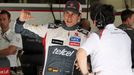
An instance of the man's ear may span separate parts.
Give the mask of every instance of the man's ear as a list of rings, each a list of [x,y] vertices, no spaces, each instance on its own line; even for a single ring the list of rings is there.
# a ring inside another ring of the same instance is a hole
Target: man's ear
[[[82,17],[82,13],[79,14],[80,18]]]
[[[79,18],[78,22],[80,22],[82,14],[79,14]]]

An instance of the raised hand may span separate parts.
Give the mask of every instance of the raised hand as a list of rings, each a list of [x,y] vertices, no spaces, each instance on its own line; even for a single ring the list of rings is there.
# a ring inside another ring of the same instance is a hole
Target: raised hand
[[[20,14],[19,20],[22,21],[27,21],[31,19],[32,17],[30,11],[28,11],[22,10]]]

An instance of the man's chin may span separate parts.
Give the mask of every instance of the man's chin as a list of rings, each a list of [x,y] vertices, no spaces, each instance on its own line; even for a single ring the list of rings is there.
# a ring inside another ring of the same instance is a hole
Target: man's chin
[[[67,27],[71,27],[75,25],[71,24],[68,23],[67,25],[66,23]]]

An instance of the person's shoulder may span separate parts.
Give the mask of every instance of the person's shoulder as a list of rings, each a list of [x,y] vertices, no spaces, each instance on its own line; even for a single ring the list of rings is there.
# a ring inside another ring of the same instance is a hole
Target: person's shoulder
[[[123,27],[123,24],[120,24],[120,25],[116,27],[119,28]]]
[[[115,28],[114,31],[111,32],[111,34],[127,34],[125,31],[119,28]]]
[[[22,35],[18,33],[17,33],[13,30],[10,31],[10,36],[16,36],[20,37]]]
[[[21,38],[21,34],[17,33],[14,31],[10,29],[9,29],[7,33],[6,31],[6,35],[10,40],[13,39],[11,40],[15,39],[14,40],[19,38],[20,40]]]
[[[118,28],[123,30],[126,31],[134,31],[133,28],[128,27],[126,24],[120,24],[122,25],[118,26]]]
[[[89,36],[88,34],[88,39],[93,39],[91,40],[96,39],[94,40],[99,39],[99,35],[95,32],[90,31]]]
[[[60,27],[62,25],[53,23],[48,23],[48,29],[56,29]]]
[[[90,32],[87,30],[83,28],[79,28],[78,30],[77,28],[78,32],[79,32],[87,36],[88,36]]]
[[[118,27],[122,26],[120,27],[125,26],[126,26],[126,24],[122,23],[117,26]]]

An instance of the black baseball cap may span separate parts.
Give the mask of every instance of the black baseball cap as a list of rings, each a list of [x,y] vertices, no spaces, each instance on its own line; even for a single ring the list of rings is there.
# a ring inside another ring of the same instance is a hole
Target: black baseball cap
[[[81,13],[81,9],[82,11],[81,6],[81,5],[78,1],[74,0],[72,1],[67,1],[66,5],[65,3],[65,7],[64,11],[68,11],[68,10],[73,12],[77,14]]]

